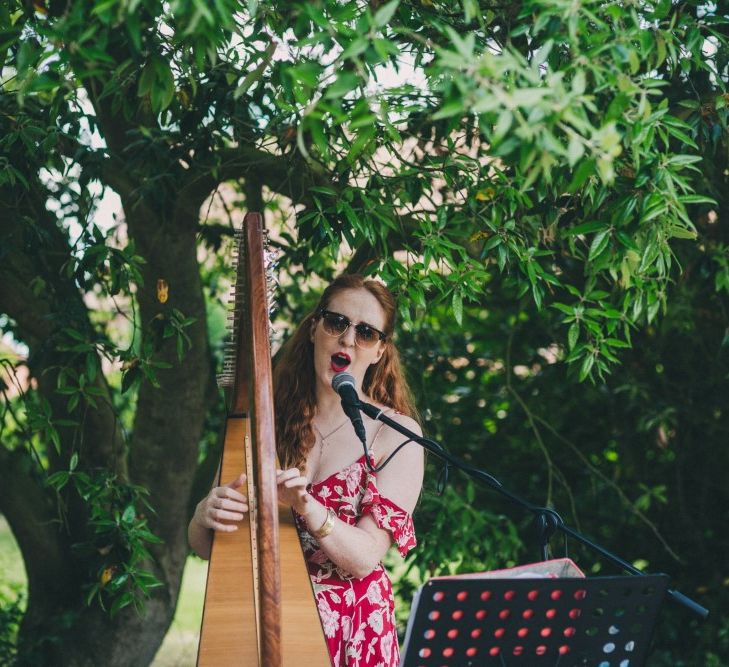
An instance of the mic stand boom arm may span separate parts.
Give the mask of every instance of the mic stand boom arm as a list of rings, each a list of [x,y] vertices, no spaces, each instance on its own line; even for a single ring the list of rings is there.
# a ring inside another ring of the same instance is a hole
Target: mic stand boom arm
[[[547,545],[551,536],[558,530],[598,553],[613,564],[634,575],[642,576],[646,574],[621,558],[584,536],[577,530],[566,525],[561,517],[555,510],[536,505],[509,491],[492,475],[453,456],[438,443],[413,432],[386,415],[382,410],[371,404],[359,401],[359,409],[373,419],[379,420],[418,444],[441,459],[464,472],[473,479],[491,488],[512,502],[533,514],[540,542],[541,558],[547,560]],[[668,596],[705,620],[710,611],[675,589],[667,589]]]

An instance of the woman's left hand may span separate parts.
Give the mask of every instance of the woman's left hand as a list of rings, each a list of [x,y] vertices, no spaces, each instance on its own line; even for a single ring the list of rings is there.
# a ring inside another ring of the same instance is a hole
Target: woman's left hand
[[[312,499],[307,491],[308,479],[300,473],[297,467],[285,470],[278,470],[277,474],[278,496],[280,501],[291,506],[296,512],[302,515],[306,514],[307,506]]]

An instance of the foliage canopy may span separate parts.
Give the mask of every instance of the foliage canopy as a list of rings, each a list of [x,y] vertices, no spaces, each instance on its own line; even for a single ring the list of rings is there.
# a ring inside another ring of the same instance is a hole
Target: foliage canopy
[[[6,386],[0,449],[0,509],[12,525],[28,568],[30,595],[20,637],[20,655],[79,664],[143,664],[151,659],[172,616],[186,551],[184,530],[190,506],[213,477],[219,409],[212,379],[220,338],[221,248],[226,249],[235,208],[268,209],[282,253],[282,321],[293,321],[311,300],[297,282],[300,274],[326,280],[341,268],[378,273],[401,295],[402,339],[412,371],[425,378],[418,393],[437,432],[467,423],[458,447],[475,461],[484,456],[480,433],[507,438],[514,453],[504,463],[538,489],[545,480],[550,502],[569,486],[552,464],[542,431],[577,442],[590,421],[614,432],[616,418],[634,419],[642,407],[653,415],[642,432],[661,430],[667,443],[682,422],[669,392],[660,394],[642,356],[628,349],[637,339],[643,351],[678,329],[720,351],[692,360],[717,371],[692,383],[719,392],[727,359],[720,332],[729,290],[729,253],[725,227],[727,187],[727,17],[720,4],[535,0],[503,5],[467,0],[239,3],[232,0],[85,0],[30,2],[11,0],[0,7],[0,203],[4,212],[0,252],[0,309],[3,329],[28,349],[27,361],[7,360],[6,366],[27,366],[33,384],[19,397]],[[622,450],[615,433],[605,451],[579,447],[598,490],[643,479],[645,461]],[[643,514],[660,506],[667,480],[647,476],[643,493],[632,504]],[[532,441],[535,433],[550,470],[546,480],[522,469]],[[124,215],[109,226],[96,217],[102,192],[118,194]],[[596,383],[581,391],[590,419],[568,420],[576,381]],[[720,413],[685,414],[682,420],[714,427],[727,419]],[[444,567],[454,554],[432,552],[415,568]],[[539,414],[523,400],[527,390],[546,398]],[[680,466],[668,448],[658,454],[663,471]],[[507,560],[519,554],[518,540],[508,540]],[[486,417],[476,386],[490,393]],[[649,404],[657,393],[666,397],[661,412]],[[148,601],[146,620],[130,611]],[[693,366],[672,358],[688,377]],[[621,461],[607,476],[601,465]],[[612,421],[599,411],[613,404]],[[481,360],[467,369],[459,359]],[[700,318],[701,307],[719,316]]]

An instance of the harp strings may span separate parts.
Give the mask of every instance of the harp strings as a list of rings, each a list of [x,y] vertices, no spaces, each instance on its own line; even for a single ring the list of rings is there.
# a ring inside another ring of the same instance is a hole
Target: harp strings
[[[236,273],[236,278],[231,288],[228,299],[227,318],[228,335],[224,343],[222,369],[217,375],[217,383],[220,388],[234,387],[236,367],[238,334],[242,315],[247,309],[244,259],[246,255],[245,236],[241,228],[234,231],[235,246],[232,253],[233,259],[232,264]],[[279,289],[277,270],[281,252],[270,244],[268,230],[263,230],[264,244],[264,260],[266,283],[266,292],[269,333],[269,337],[272,341],[276,333],[273,325],[273,321],[277,308],[277,296]]]

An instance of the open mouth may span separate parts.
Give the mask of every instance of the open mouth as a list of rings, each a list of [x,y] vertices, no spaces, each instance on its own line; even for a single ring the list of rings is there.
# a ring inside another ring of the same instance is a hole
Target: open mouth
[[[344,371],[351,363],[351,358],[345,353],[336,353],[331,356],[331,367],[334,372],[337,373]]]

